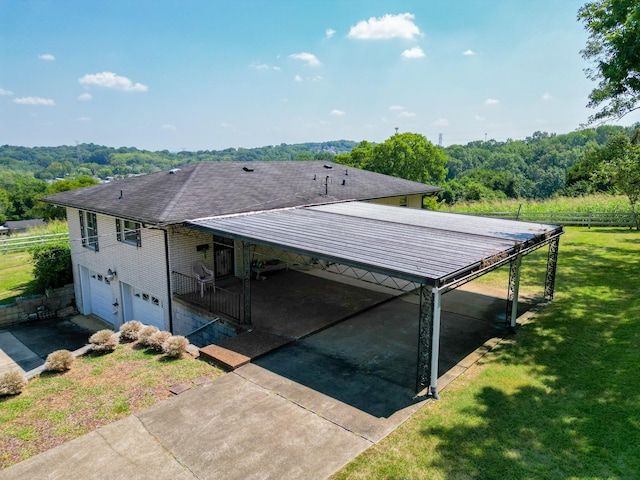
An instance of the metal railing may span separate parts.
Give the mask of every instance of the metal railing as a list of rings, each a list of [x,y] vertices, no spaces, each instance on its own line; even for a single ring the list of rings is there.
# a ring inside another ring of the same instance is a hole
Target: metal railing
[[[62,242],[69,242],[69,233],[67,232],[60,233],[46,234],[30,236],[0,236],[0,253],[7,253],[27,250],[33,246],[50,244]]]
[[[190,303],[206,310],[210,313],[223,315],[240,323],[242,319],[240,304],[241,304],[241,297],[239,294],[232,292],[211,284],[206,284],[201,288],[200,282],[192,276],[173,271],[173,294]]]
[[[513,212],[463,212],[466,214],[480,216],[544,223],[557,224],[567,226],[583,226],[589,228],[593,226],[622,226],[631,228],[635,226],[635,220],[633,212],[528,212],[517,211]]]

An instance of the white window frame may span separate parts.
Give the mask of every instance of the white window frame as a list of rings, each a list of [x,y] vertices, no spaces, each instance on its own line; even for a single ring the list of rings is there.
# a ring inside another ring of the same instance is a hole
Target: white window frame
[[[96,251],[99,251],[97,216],[95,213],[80,210],[79,215],[81,231],[82,243],[83,247]]]
[[[138,247],[141,247],[141,230],[142,226],[141,223],[123,219],[116,219],[117,241]]]

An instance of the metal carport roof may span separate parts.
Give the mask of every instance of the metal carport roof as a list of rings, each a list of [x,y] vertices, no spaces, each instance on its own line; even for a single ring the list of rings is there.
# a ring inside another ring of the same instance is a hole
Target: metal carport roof
[[[522,256],[544,245],[549,244],[545,295],[552,299],[559,237],[564,232],[561,226],[453,214],[353,201],[199,219],[185,222],[190,227],[243,242],[243,262],[249,261],[248,246],[252,244],[268,246],[404,279],[421,284],[416,387],[417,392],[428,386],[430,394],[437,398],[437,381],[439,350],[441,295],[460,284],[510,262],[509,296],[507,304],[512,305],[510,325],[515,329],[520,263]],[[245,309],[250,310],[249,270],[244,272],[245,288]]]
[[[364,202],[346,202],[316,206],[300,207],[194,220],[187,222],[189,226],[216,234],[252,243],[284,249],[313,257],[322,258],[420,283],[441,287],[492,266],[504,263],[513,255],[535,248],[549,239],[562,233],[562,227],[557,226],[396,207]]]

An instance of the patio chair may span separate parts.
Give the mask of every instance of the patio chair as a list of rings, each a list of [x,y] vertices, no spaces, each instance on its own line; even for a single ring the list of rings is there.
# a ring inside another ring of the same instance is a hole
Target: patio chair
[[[192,265],[192,272],[199,284],[200,288],[201,297],[205,296],[204,295],[205,286],[211,285],[215,285],[215,279],[214,272],[206,267],[203,263],[197,262]]]

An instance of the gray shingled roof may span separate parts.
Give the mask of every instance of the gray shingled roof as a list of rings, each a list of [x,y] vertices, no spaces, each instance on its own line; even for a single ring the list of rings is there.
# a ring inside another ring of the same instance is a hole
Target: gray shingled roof
[[[187,223],[193,228],[249,242],[283,249],[413,281],[441,286],[453,283],[467,276],[506,262],[516,253],[525,253],[540,246],[563,231],[561,226],[471,216],[358,202],[347,202],[320,206],[306,207],[196,220]]]
[[[48,203],[77,208],[152,224],[172,224],[191,219],[229,214],[305,205],[329,203],[346,200],[363,200],[404,195],[432,193],[441,190],[437,187],[326,162],[271,161],[267,162],[208,162],[186,165],[174,173],[166,171],[144,175],[110,183],[64,192],[43,198]],[[325,195],[325,180],[328,175],[329,183]]]

